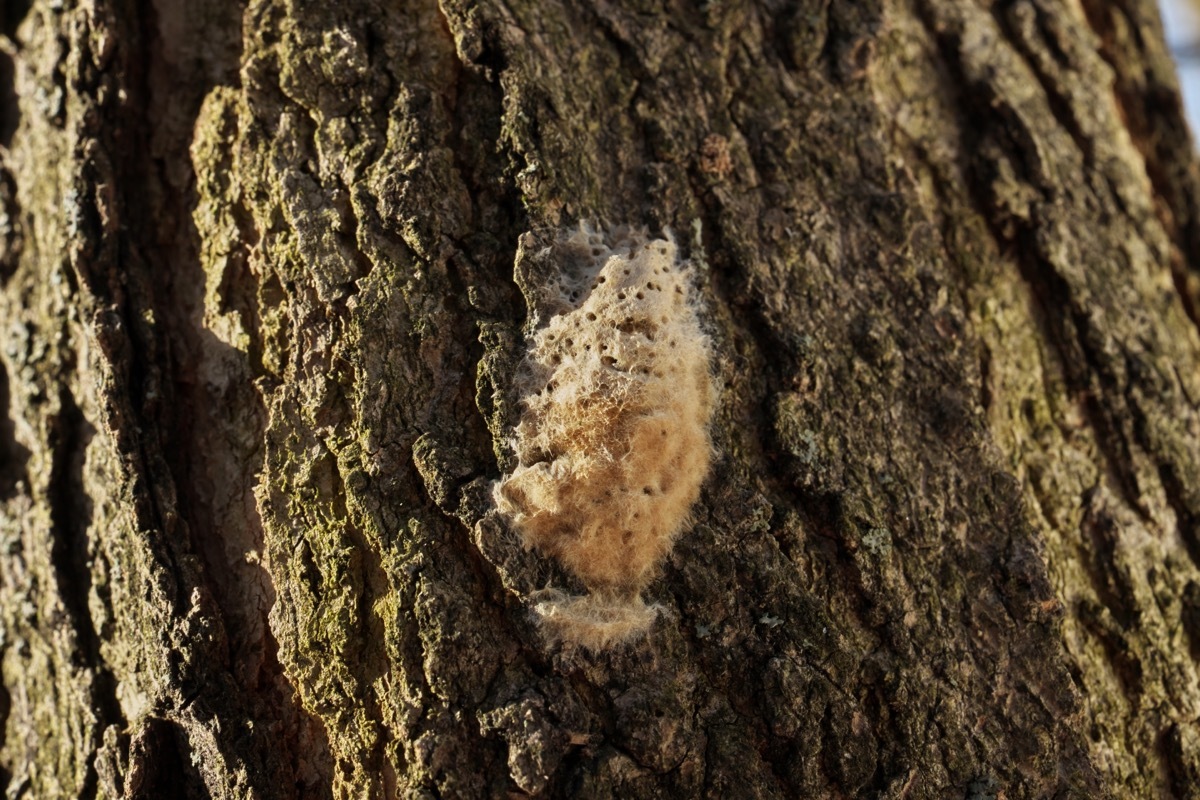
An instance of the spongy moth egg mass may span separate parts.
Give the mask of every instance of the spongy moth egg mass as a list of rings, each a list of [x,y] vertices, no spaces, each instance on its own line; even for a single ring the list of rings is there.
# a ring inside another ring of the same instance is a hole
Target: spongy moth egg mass
[[[683,528],[710,465],[711,447],[708,429],[713,403],[709,342],[701,329],[687,263],[679,261],[674,242],[626,234],[608,242],[584,228],[559,243],[567,262],[560,287],[562,309],[531,337],[526,374],[520,377],[524,411],[514,437],[519,465],[497,485],[496,501],[529,545],[557,559],[586,585],[593,596],[605,597],[605,619],[612,621],[615,597],[640,610],[639,624],[649,624],[639,595]],[[557,621],[566,637],[571,614],[560,613]]]

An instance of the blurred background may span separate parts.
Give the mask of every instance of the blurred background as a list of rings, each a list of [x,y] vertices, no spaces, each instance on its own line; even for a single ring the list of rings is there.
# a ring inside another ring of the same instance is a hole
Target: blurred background
[[[1194,141],[1200,125],[1200,0],[1160,0],[1166,41],[1170,47],[1178,66],[1183,97]]]

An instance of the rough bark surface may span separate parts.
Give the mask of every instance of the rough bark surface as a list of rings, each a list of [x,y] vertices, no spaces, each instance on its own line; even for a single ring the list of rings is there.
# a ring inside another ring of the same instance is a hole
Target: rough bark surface
[[[0,427],[0,779],[9,798],[581,797],[1200,798],[1200,176],[1151,0],[820,0],[682,3],[543,0],[253,1],[15,0],[0,18],[0,397],[8,409]],[[529,597],[543,586],[580,587],[497,518],[490,487],[515,462],[509,439],[520,414],[513,383],[528,332],[525,288],[550,279],[529,253],[579,219],[670,230],[698,270],[719,387],[715,464],[687,531],[645,596],[665,608],[645,641],[599,653],[545,640],[529,615]]]

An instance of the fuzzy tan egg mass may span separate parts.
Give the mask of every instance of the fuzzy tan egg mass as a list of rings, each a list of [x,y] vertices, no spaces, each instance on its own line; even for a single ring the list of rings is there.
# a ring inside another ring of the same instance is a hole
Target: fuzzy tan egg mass
[[[593,597],[540,605],[564,638],[576,638],[594,646],[602,639],[625,638],[652,620],[639,596],[686,523],[711,463],[710,419],[714,403],[709,339],[702,331],[688,263],[679,260],[675,242],[624,231],[613,240],[583,227],[559,245],[572,265],[560,284],[560,309],[531,339],[526,372],[521,379],[523,413],[513,439],[519,465],[496,486],[496,503],[529,545],[557,559],[586,585]],[[589,608],[602,606],[608,628],[587,633]],[[622,602],[641,624],[617,619],[617,628],[610,627]],[[573,633],[571,616],[582,627]]]

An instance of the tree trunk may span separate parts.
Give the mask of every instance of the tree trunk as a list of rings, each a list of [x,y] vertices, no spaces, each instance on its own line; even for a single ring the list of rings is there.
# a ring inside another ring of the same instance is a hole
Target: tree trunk
[[[1200,178],[1153,0],[630,2],[410,0],[395,2],[11,0],[3,5],[0,256],[4,422],[0,427],[1,778],[9,798],[609,797],[1200,798]],[[641,594],[661,609],[647,634],[600,648],[553,636],[533,612],[540,588],[586,588],[497,509],[492,486],[517,464],[512,438],[524,408],[517,376],[539,318],[535,295],[556,277],[553,243],[583,222],[673,236],[694,275],[716,383],[712,467],[682,535]]]

